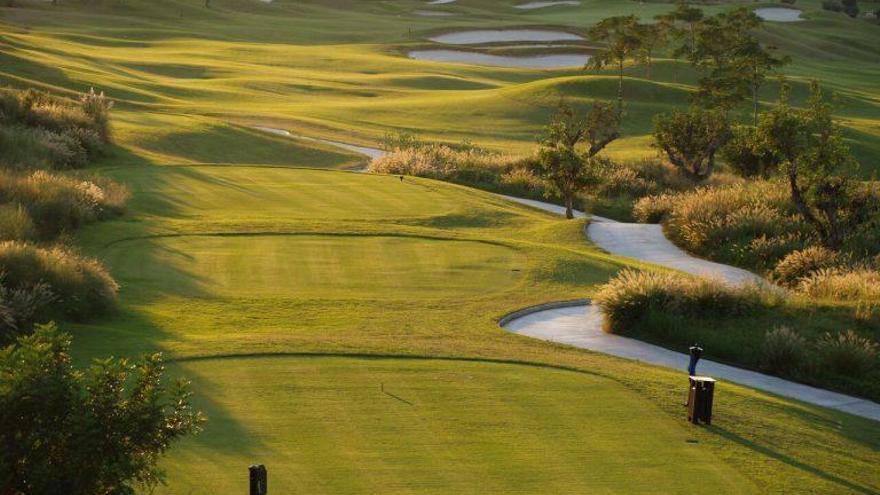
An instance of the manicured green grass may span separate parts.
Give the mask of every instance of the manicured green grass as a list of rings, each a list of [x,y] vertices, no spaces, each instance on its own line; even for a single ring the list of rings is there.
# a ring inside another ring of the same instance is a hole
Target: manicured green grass
[[[578,8],[557,8],[528,11],[513,9],[514,1],[467,0],[441,7],[458,14],[448,18],[418,17],[411,13],[426,6],[414,0],[381,3],[341,1],[277,2],[268,5],[241,0],[214,0],[211,9],[176,0],[146,3],[135,0],[99,8],[70,5],[29,11],[5,9],[8,32],[0,46],[0,79],[15,84],[40,84],[58,91],[83,90],[95,84],[126,104],[158,110],[204,115],[248,123],[274,122],[309,133],[374,144],[386,131],[409,130],[431,139],[454,142],[467,139],[486,146],[524,152],[532,149],[535,136],[562,95],[584,105],[595,99],[613,99],[616,89],[613,73],[572,70],[535,71],[414,61],[404,55],[409,48],[426,45],[429,34],[456,28],[535,25],[562,26],[580,33],[602,17],[633,12],[646,19],[670,9],[669,4],[586,0]],[[876,47],[880,31],[870,23],[819,9],[819,0],[798,2],[808,20],[797,23],[768,23],[760,35],[794,60],[784,71],[802,82],[813,77],[842,95],[840,112],[866,176],[875,171],[880,151],[880,96],[874,83],[880,76]],[[654,114],[685,104],[696,78],[679,63],[657,60],[650,80],[641,66],[628,68],[626,136],[609,150],[614,156],[629,157],[652,153],[645,140]],[[760,96],[765,103],[773,103],[777,93],[770,85]],[[183,135],[173,138],[181,148],[199,137]],[[711,14],[727,7],[706,6]],[[145,136],[154,145],[158,136]],[[24,23],[37,29],[18,29]]]
[[[485,193],[435,181],[283,167],[130,165],[105,171],[132,186],[136,198],[129,218],[89,227],[80,239],[88,252],[103,259],[122,284],[120,311],[105,320],[73,326],[78,358],[159,350],[180,361],[171,370],[194,380],[200,405],[211,417],[206,432],[172,450],[165,464],[170,480],[163,493],[187,493],[208,485],[215,491],[234,491],[242,488],[244,465],[264,461],[278,486],[318,493],[376,491],[399,493],[450,489],[537,492],[650,492],[653,486],[674,493],[680,479],[705,479],[721,493],[802,490],[837,493],[880,488],[873,466],[880,443],[880,428],[873,422],[773,398],[725,383],[720,389],[715,428],[709,430],[684,427],[681,374],[511,335],[496,327],[500,315],[530,304],[587,295],[622,265],[583,241],[582,222],[571,222],[499,200]],[[385,403],[373,401],[381,384],[414,407],[387,396],[380,397],[409,408],[389,414]],[[333,205],[309,205],[305,198],[331,196]],[[555,371],[516,363],[563,366],[571,371]],[[685,470],[670,467],[681,455],[690,460]],[[423,357],[458,357],[478,362],[446,361]],[[486,278],[461,280],[462,269]]]
[[[671,419],[639,395],[609,379],[588,374],[518,365],[455,361],[289,357],[216,359],[179,364],[180,372],[198,377],[201,390],[210,391],[209,400],[199,400],[210,419],[203,436],[182,443],[164,466],[176,483],[157,493],[246,493],[246,462],[266,463],[272,492],[321,494],[400,493],[446,494],[451,493],[692,493],[693,485],[714,493],[760,493],[755,485],[717,457],[709,446],[701,443],[684,423]]]
[[[570,14],[556,9],[526,13],[512,8],[514,1],[462,0],[447,8],[461,14],[452,20],[412,16],[422,1],[367,2],[356,0],[263,3],[240,0],[213,0],[209,10],[201,2],[129,0],[88,7],[62,2],[58,9],[39,2],[26,9],[1,9],[0,79],[15,85],[38,85],[58,92],[83,91],[93,84],[118,101],[114,122],[119,147],[101,164],[102,172],[129,185],[134,195],[128,217],[86,228],[77,240],[85,252],[103,259],[122,285],[118,312],[103,319],[65,327],[74,331],[77,359],[161,350],[174,361],[171,372],[191,377],[210,421],[204,434],[173,448],[164,464],[170,475],[164,493],[243,492],[247,464],[267,463],[273,492],[336,493],[506,492],[511,493],[623,493],[684,491],[687,479],[714,493],[871,493],[880,490],[880,427],[873,422],[777,398],[729,384],[720,384],[713,428],[687,427],[682,411],[683,374],[512,335],[496,326],[500,316],[530,304],[588,296],[626,263],[584,242],[581,222],[569,222],[468,188],[422,179],[364,175],[346,171],[363,163],[364,158],[311,142],[290,140],[247,129],[254,124],[372,145],[385,131],[408,130],[433,138],[526,152],[562,93],[582,104],[614,94],[610,76],[577,71],[526,71],[416,62],[401,56],[408,47],[425,44],[424,35],[451,27],[565,24],[579,30],[603,16],[632,11],[654,15],[668,5],[590,0]],[[819,2],[802,2],[818,20],[769,30],[793,45],[835,33],[837,43],[804,52],[793,68],[803,76],[827,76],[831,86],[849,89],[858,110],[841,110],[858,121],[863,157],[876,152],[876,68],[834,71],[870,59],[870,50],[850,41],[875,37],[869,27],[813,10]],[[612,151],[625,157],[650,153],[645,136],[651,115],[684,103],[693,78],[659,62],[654,82],[643,79],[641,69],[630,69],[628,137]],[[828,65],[808,63],[814,53],[834,59]]]

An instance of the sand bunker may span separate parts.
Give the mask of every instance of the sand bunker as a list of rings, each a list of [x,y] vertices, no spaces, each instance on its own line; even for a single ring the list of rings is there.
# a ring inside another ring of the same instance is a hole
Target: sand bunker
[[[460,45],[467,44],[495,43],[506,42],[542,42],[583,40],[582,36],[562,31],[538,30],[472,30],[453,32],[435,36],[428,39],[439,43]]]
[[[534,69],[553,69],[584,66],[589,59],[589,55],[583,54],[555,54],[520,56],[504,56],[456,50],[441,50],[417,50],[409,53],[410,58],[422,60],[502,67]]]
[[[561,0],[559,1],[535,1],[523,4],[517,5],[514,7],[518,9],[529,10],[538,9],[547,7],[567,5],[570,6],[576,6],[580,5],[580,1],[570,0]]]
[[[444,4],[453,3],[458,0],[433,0],[426,3],[433,5]]]
[[[756,15],[767,21],[774,22],[796,22],[804,20],[801,16],[802,12],[800,10],[787,8],[759,8],[754,11]]]

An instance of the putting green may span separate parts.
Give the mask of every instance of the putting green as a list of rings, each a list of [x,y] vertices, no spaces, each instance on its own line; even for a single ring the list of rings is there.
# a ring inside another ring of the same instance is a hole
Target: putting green
[[[526,259],[512,249],[488,243],[398,236],[298,235],[236,235],[232,236],[180,236],[128,241],[115,244],[105,253],[105,258],[122,284],[146,291],[158,291],[178,297],[340,299],[389,299],[406,300],[460,297],[496,292],[513,286]]]
[[[588,374],[526,366],[459,361],[274,357],[206,360],[181,364],[173,370],[195,378],[202,397],[200,404],[211,418],[203,435],[183,442],[164,465],[172,488],[157,493],[246,493],[247,466],[255,462],[267,465],[271,493],[345,494],[624,493],[696,493],[750,493],[758,489],[697,441],[685,424],[669,419],[647,401],[614,381]]]

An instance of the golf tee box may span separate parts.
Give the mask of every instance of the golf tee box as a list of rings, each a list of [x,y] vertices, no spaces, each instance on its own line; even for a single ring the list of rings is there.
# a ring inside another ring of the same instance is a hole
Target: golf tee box
[[[689,421],[695,424],[703,423],[709,425],[711,424],[714,395],[715,379],[707,376],[689,376],[689,387],[687,408]]]

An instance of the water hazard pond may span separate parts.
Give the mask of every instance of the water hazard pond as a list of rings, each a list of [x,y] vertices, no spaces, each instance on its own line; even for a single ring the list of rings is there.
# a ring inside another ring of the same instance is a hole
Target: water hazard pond
[[[437,49],[428,50],[416,50],[409,53],[410,58],[421,60],[501,67],[535,69],[553,69],[584,66],[589,61],[589,54],[553,54],[518,56],[496,55],[459,50]]]
[[[434,36],[429,38],[432,41],[440,43],[458,45],[465,45],[489,43],[520,42],[544,42],[567,41],[580,41],[584,38],[575,34],[561,31],[520,29],[518,30],[473,30],[452,32]]]

